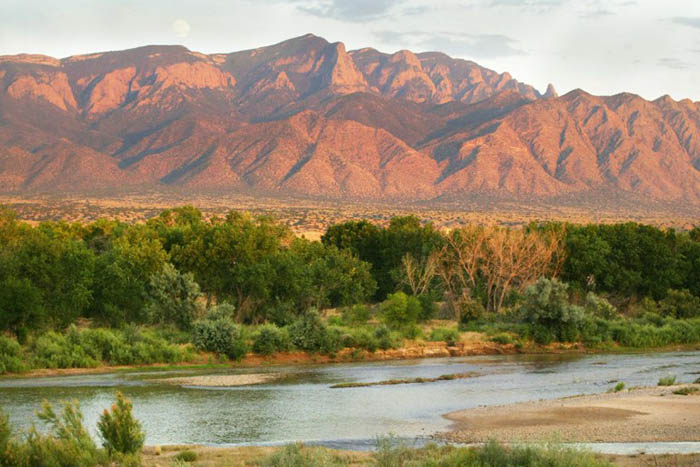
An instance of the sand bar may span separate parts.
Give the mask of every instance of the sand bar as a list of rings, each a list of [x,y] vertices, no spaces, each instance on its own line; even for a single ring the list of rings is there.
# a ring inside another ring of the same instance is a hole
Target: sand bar
[[[149,380],[152,382],[163,383],[184,386],[219,387],[230,387],[263,384],[273,381],[279,378],[279,374],[236,374],[232,375],[207,375],[199,376],[179,377]]]
[[[439,436],[455,442],[482,442],[492,438],[504,442],[534,442],[558,439],[564,442],[609,442],[700,441],[700,395],[674,395],[673,390],[690,385],[640,388],[620,392],[581,396],[560,399],[469,409],[450,413],[445,416],[454,422],[452,430]]]

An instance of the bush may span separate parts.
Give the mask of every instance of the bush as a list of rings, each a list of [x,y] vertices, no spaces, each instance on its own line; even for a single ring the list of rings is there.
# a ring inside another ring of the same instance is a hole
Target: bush
[[[37,415],[49,428],[48,433],[40,433],[33,426],[29,431],[25,443],[16,449],[17,465],[46,466],[93,466],[104,463],[102,456],[89,433],[83,424],[83,416],[77,401],[66,403],[60,416],[55,413],[52,407],[48,402],[44,401],[42,409]]]
[[[359,325],[364,324],[371,318],[371,313],[369,307],[361,304],[357,304],[349,307],[344,308],[342,312],[343,321],[348,324]]]
[[[667,296],[658,304],[662,314],[679,319],[687,319],[700,317],[700,297],[693,296],[688,289],[681,290],[669,290]]]
[[[605,319],[613,319],[617,317],[618,313],[617,309],[604,298],[597,296],[594,292],[589,292],[586,297],[585,306],[585,310],[592,315],[598,317]]]
[[[392,348],[398,347],[400,343],[401,337],[391,332],[390,329],[385,326],[380,326],[375,330],[374,335],[377,340],[378,345],[380,349],[385,350]]]
[[[193,343],[198,349],[224,355],[233,360],[239,360],[247,353],[248,348],[240,329],[225,315],[215,313],[206,319],[195,321],[193,328]]]
[[[456,328],[449,328],[440,327],[432,329],[429,340],[432,341],[444,341],[449,345],[453,345],[459,341],[460,335]]]
[[[613,392],[618,392],[622,391],[625,387],[625,383],[623,382],[619,382],[614,388]]]
[[[174,460],[184,462],[193,462],[197,460],[197,453],[191,450],[185,450],[180,452],[173,457]]]
[[[104,446],[111,456],[115,453],[126,454],[134,454],[140,452],[143,446],[145,435],[142,430],[140,422],[132,416],[132,403],[123,396],[122,392],[117,392],[117,398],[116,403],[112,405],[111,410],[105,409],[97,424],[98,430]]]
[[[299,467],[316,466],[321,467],[350,465],[350,462],[341,454],[335,454],[325,448],[317,447],[306,447],[299,443],[284,446],[283,448],[262,461],[261,465],[267,467]]]
[[[317,310],[312,309],[303,313],[293,324],[289,326],[289,334],[293,344],[298,348],[310,352],[319,352],[328,348],[329,335],[327,326],[323,322],[320,315]]]
[[[459,303],[460,315],[459,319],[461,324],[466,324],[483,319],[486,312],[484,306],[480,302],[472,300],[465,301],[464,300]]]
[[[386,324],[393,329],[399,329],[408,326],[414,325],[417,321],[421,313],[421,304],[418,298],[414,296],[409,296],[402,292],[397,292],[388,296],[387,300],[380,305],[382,316]]]
[[[533,337],[536,342],[543,344],[549,343],[553,338],[563,342],[578,340],[580,328],[583,324],[585,316],[584,310],[580,307],[570,304],[568,300],[568,286],[556,279],[540,278],[537,283],[526,290],[524,303],[521,308],[525,320],[533,325]]]
[[[658,381],[657,385],[660,386],[671,386],[675,384],[676,384],[676,376],[672,375],[670,375],[665,377],[661,377]]]
[[[28,370],[25,360],[21,347],[16,340],[0,335],[0,374],[11,373],[18,373]]]
[[[439,308],[435,298],[434,294],[430,293],[426,293],[418,296],[421,307],[420,313],[418,317],[419,321],[427,321],[432,319],[438,314]]]
[[[348,333],[344,334],[343,339],[344,347],[363,349],[373,352],[379,348],[379,341],[375,335],[370,329],[364,328],[353,329]]]
[[[264,355],[270,355],[276,352],[280,352],[289,351],[292,346],[288,330],[285,328],[280,328],[273,324],[268,324],[261,327],[254,336],[253,351],[256,353]]]
[[[499,333],[492,336],[491,335],[490,341],[495,342],[503,345],[512,344],[514,341],[513,337],[510,334],[506,333]]]

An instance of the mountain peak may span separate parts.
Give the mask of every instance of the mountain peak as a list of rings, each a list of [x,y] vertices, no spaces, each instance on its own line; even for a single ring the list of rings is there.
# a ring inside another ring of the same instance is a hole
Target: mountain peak
[[[543,95],[544,98],[554,98],[558,97],[558,94],[553,84],[549,83],[546,89],[546,91]]]

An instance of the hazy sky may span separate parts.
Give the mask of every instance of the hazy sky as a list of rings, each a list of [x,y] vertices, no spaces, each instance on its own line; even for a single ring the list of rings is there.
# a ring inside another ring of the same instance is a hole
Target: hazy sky
[[[624,91],[636,92],[649,100],[668,93],[674,98],[700,100],[700,0],[198,0],[1,0],[0,5],[0,54],[41,53],[58,57],[97,51],[123,49],[148,44],[182,44],[191,49],[207,53],[236,51],[271,44],[310,32],[332,41],[343,41],[349,49],[371,46],[385,52],[407,49],[415,51],[439,50],[456,57],[467,58],[500,72],[508,71],[517,79],[543,90],[550,81],[561,94],[579,87],[596,94],[613,94]]]

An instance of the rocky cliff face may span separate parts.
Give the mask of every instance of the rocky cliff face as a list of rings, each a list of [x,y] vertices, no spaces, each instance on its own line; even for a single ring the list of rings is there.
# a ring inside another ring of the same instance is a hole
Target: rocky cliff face
[[[365,200],[396,199],[409,200],[464,199],[483,194],[513,199],[619,193],[654,200],[700,204],[700,105],[688,100],[676,102],[667,97],[650,102],[630,94],[598,98],[579,90],[559,97],[551,84],[544,94],[504,73],[500,74],[469,61],[453,59],[438,52],[415,54],[406,50],[387,55],[370,48],[347,52],[342,43],[330,43],[311,34],[270,46],[228,54],[203,55],[178,46],[148,46],[130,50],[71,57],[61,60],[35,55],[0,56],[0,190],[8,192],[113,189],[151,189],[180,185],[192,190],[224,190]]]

